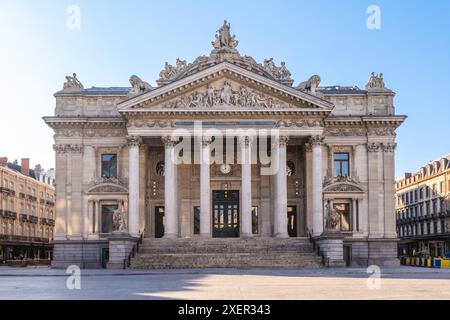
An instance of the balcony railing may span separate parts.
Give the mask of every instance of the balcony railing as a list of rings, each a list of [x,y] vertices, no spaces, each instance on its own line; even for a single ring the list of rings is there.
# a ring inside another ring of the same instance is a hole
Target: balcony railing
[[[37,202],[37,197],[30,195],[27,196],[27,197],[30,201]]]
[[[5,194],[14,196],[15,195],[15,191],[9,188],[5,187],[0,187],[0,193],[5,193]]]
[[[11,219],[13,220],[17,219],[17,213],[15,212],[10,211],[6,210],[0,210],[0,216],[7,219]]]
[[[55,221],[53,219],[45,218],[41,218],[40,222],[42,226],[43,225],[53,226],[55,225]]]
[[[36,237],[21,236],[15,235],[1,235],[0,233],[0,240],[5,241],[13,241],[28,242],[32,242],[49,243],[49,239],[46,238]]]

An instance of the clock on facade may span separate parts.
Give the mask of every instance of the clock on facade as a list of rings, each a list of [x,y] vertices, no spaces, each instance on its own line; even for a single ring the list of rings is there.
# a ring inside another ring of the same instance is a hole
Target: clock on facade
[[[223,164],[221,165],[220,166],[220,171],[222,174],[227,175],[231,174],[232,170],[232,168],[230,164]]]

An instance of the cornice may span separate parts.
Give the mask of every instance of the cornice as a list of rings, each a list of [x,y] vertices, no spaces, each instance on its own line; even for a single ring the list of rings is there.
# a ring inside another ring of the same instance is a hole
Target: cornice
[[[86,128],[92,127],[101,128],[115,128],[113,127],[125,128],[127,122],[125,118],[119,117],[97,118],[99,117],[91,118],[85,118],[75,117],[77,118],[69,117],[43,117],[43,119],[49,127],[54,128],[65,128],[69,127]]]

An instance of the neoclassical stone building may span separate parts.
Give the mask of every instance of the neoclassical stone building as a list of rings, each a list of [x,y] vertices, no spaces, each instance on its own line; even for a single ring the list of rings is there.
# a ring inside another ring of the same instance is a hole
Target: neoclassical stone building
[[[301,238],[310,236],[321,244],[322,253],[332,259],[330,242],[320,242],[330,234],[341,244],[339,253],[348,264],[361,265],[373,264],[386,265],[397,264],[397,239],[394,210],[394,165],[396,142],[396,129],[406,117],[395,115],[394,92],[385,87],[382,74],[372,74],[366,88],[334,86],[322,88],[318,75],[296,86],[284,62],[277,67],[271,58],[260,64],[250,57],[241,55],[237,49],[238,42],[230,32],[230,25],[225,22],[217,32],[210,55],[201,56],[191,63],[177,59],[175,66],[166,63],[154,88],[135,75],[130,78],[131,88],[84,88],[75,75],[68,77],[63,89],[55,94],[56,104],[55,115],[43,119],[55,131],[56,173],[56,218],[54,266],[62,266],[74,263],[98,267],[107,255],[108,239],[114,230],[128,231],[134,238],[143,235],[146,239],[199,238]]]

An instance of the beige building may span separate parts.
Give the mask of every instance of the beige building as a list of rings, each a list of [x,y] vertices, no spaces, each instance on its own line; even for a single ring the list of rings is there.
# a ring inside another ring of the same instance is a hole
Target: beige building
[[[9,260],[32,259],[48,260],[51,258],[53,231],[55,223],[54,218],[55,193],[54,182],[54,176],[51,171],[46,173],[39,165],[33,171],[29,166],[29,159],[22,159],[20,166],[17,161],[9,163],[7,158],[2,157],[0,161],[0,263],[4,263]]]
[[[316,75],[295,86],[285,62],[277,66],[271,58],[261,64],[237,51],[237,40],[231,35],[229,24],[225,23],[217,32],[211,55],[201,56],[191,63],[178,59],[175,65],[166,63],[155,88],[134,75],[130,78],[131,88],[84,88],[75,74],[67,77],[63,90],[56,93],[55,115],[43,119],[55,131],[56,173],[56,218],[54,267],[76,263],[97,268],[107,259],[110,235],[115,231],[128,231],[134,238],[142,235],[150,242],[157,238],[169,239],[184,238],[188,241],[198,238],[287,238],[306,239],[311,236],[326,259],[356,265],[378,264],[383,265],[397,264],[397,239],[394,216],[394,169],[397,128],[406,117],[395,115],[394,92],[386,88],[382,74],[372,74],[364,90],[354,86],[320,86],[320,77]]]
[[[450,201],[450,155],[424,165],[416,174],[406,173],[404,178],[396,181],[396,209],[397,231],[398,235],[401,240],[399,246],[400,255],[407,256],[416,256],[421,255],[435,257],[442,257],[446,252],[450,252]]]

